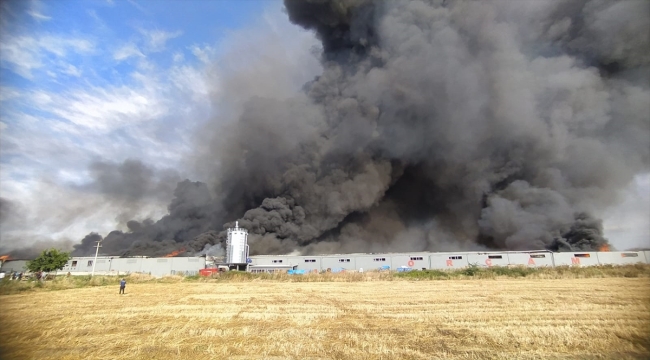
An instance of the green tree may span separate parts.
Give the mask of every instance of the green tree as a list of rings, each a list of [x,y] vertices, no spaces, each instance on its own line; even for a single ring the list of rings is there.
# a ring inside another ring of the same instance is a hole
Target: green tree
[[[55,249],[50,249],[44,251],[35,259],[27,263],[27,267],[30,271],[34,272],[43,271],[48,272],[56,271],[62,269],[67,262],[70,258],[70,254],[65,252],[60,251]]]

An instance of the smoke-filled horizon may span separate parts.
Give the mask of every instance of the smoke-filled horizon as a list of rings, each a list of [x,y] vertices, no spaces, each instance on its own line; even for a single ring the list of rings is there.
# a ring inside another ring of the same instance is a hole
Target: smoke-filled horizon
[[[646,1],[461,1],[284,0],[290,21],[315,33],[322,44],[322,74],[305,84],[301,92],[282,99],[248,95],[250,91],[233,92],[226,99],[240,105],[204,126],[192,160],[211,179],[207,182],[179,181],[165,216],[158,220],[128,221],[126,232],[116,230],[104,236],[92,232],[73,248],[75,256],[93,254],[95,241],[103,238],[102,252],[123,255],[163,255],[182,248],[189,254],[222,253],[226,229],[237,221],[248,230],[252,254],[376,252],[386,251],[517,250],[596,250],[607,244],[600,219],[594,216],[617,202],[619,194],[638,174],[650,171],[650,92],[648,82],[650,59],[650,3]],[[113,192],[120,190],[107,175],[101,185]],[[140,177],[123,175],[119,181],[136,180]],[[111,168],[95,166],[101,175]]]

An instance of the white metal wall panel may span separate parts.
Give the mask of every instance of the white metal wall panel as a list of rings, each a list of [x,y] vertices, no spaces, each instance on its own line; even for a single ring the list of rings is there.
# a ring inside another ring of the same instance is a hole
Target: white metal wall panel
[[[18,273],[27,271],[26,270],[28,260],[9,260],[7,261],[6,261],[2,264],[1,271],[8,273],[14,272],[14,271]]]
[[[91,273],[93,269],[93,264],[95,261],[94,257],[72,257],[66,264],[60,272],[76,272]],[[108,272],[111,266],[111,261],[110,257],[98,257],[95,264],[95,273],[102,272]]]
[[[280,261],[282,262],[272,263],[274,265],[288,265],[292,266],[299,265],[297,266],[305,264],[304,263],[304,258],[303,258],[299,256],[282,256],[275,259]]]
[[[538,253],[508,253],[508,261],[510,265],[517,265],[531,267],[553,267],[553,254],[546,252],[540,252]]]
[[[272,261],[276,257],[260,256],[251,256],[251,264],[254,265],[269,265],[273,264]]]
[[[509,262],[507,253],[493,252],[495,253],[468,253],[468,261],[469,265],[475,265],[483,267],[498,266],[507,266]]]
[[[645,263],[645,257],[642,251],[630,251],[628,252],[601,252],[597,253],[598,260],[599,264],[604,265],[622,265],[640,263]]]
[[[423,269],[430,269],[429,257],[428,253],[415,253],[411,254],[391,254],[391,271],[403,266],[418,270]]]
[[[122,274],[131,273],[142,272],[142,258],[113,258],[111,262],[111,266],[110,271],[114,273]]]
[[[372,255],[356,256],[354,259],[357,271],[361,268],[365,271],[374,270],[378,270],[384,266],[388,266],[392,268],[391,263],[391,259],[390,255],[386,254],[370,254]]]
[[[288,265],[295,266],[306,265],[305,261],[304,260],[308,257],[302,256],[285,256],[281,258],[284,259],[283,265]]]
[[[141,272],[150,274],[150,275],[158,277],[166,276],[171,274],[172,267],[171,266],[172,262],[172,258],[147,258],[142,260],[142,268]]]
[[[111,266],[111,259],[100,259],[98,258],[95,265],[95,272],[108,272]],[[92,266],[88,267],[92,273]]]
[[[321,262],[322,270],[333,269],[341,269],[352,270],[356,269],[355,261],[355,257],[352,255],[337,255],[333,256],[327,256],[321,258]]]
[[[489,266],[485,261],[489,260],[492,266],[518,265],[531,266],[567,266],[591,266],[601,264],[631,264],[639,262],[650,263],[650,251],[610,252],[574,252],[552,253],[540,251],[539,252],[447,253],[434,253],[426,252],[391,254],[350,254],[310,256],[251,256],[251,265],[297,266],[297,269],[313,271],[314,270],[338,269],[355,270],[362,268],[367,271],[374,270],[387,265],[393,270],[405,265],[414,269],[448,269],[463,268],[473,263],[483,266]],[[137,272],[150,273],[156,276],[162,276],[179,272],[188,272],[197,271],[205,267],[205,258],[186,257],[166,258],[112,258],[100,255],[97,260],[95,274],[124,274]],[[88,264],[95,257],[76,257],[71,259],[60,273],[89,274],[92,270],[92,263]],[[8,261],[1,267],[4,272],[12,264],[22,264],[26,262]],[[622,256],[633,252],[638,256]],[[74,267],[70,266],[74,260],[78,264]],[[374,261],[382,258],[386,260]]]
[[[554,253],[554,258],[555,266],[594,266],[599,264],[597,254],[596,252],[561,252],[557,253]]]
[[[64,266],[64,268],[60,271],[65,272],[85,272],[88,268],[87,264],[88,260],[92,261],[95,257],[71,257],[68,261]],[[102,259],[106,259],[103,256]],[[98,256],[98,260],[100,259]]]
[[[304,256],[299,259],[297,263],[298,266],[297,269],[302,270],[306,270],[311,272],[316,271],[320,271],[321,269],[321,258],[316,256]]]
[[[299,266],[304,264],[304,257],[292,256],[282,256],[261,256],[257,257],[255,256],[251,256],[251,264],[256,265],[297,265]]]
[[[447,269],[455,269],[464,268],[468,266],[468,258],[466,253],[442,253],[430,255],[430,259],[431,269],[438,269],[442,270]]]
[[[171,267],[171,274],[177,274],[196,275],[200,269],[205,269],[205,257],[176,257],[172,258]]]

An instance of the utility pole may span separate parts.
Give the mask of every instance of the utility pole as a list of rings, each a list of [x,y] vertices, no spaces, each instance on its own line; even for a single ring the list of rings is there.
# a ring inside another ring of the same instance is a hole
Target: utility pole
[[[101,247],[101,240],[98,240],[97,243],[96,248],[96,252],[95,257],[93,263],[92,271],[91,275],[91,279],[94,275],[95,267],[96,265],[99,248]]]

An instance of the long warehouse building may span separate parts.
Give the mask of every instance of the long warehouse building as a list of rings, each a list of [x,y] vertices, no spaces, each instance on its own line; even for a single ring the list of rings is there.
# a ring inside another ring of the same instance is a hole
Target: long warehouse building
[[[475,265],[484,267],[495,266],[515,266],[538,267],[617,265],[641,263],[650,264],[650,251],[596,252],[561,252],[539,251],[452,252],[375,253],[334,254],[311,256],[271,255],[258,255],[247,258],[246,271],[257,273],[262,272],[285,272],[289,270],[303,270],[307,272],[330,272],[412,269],[457,269]],[[203,269],[215,267],[220,263],[211,257],[167,257],[159,258],[137,257],[99,256],[96,260],[94,271],[96,275],[125,275],[133,273],[144,273],[159,277],[169,275],[196,275]],[[72,257],[58,274],[87,275],[93,271],[94,257]],[[9,260],[2,263],[0,271],[7,273],[14,271],[25,271],[26,260]]]

